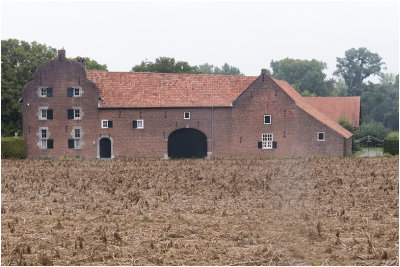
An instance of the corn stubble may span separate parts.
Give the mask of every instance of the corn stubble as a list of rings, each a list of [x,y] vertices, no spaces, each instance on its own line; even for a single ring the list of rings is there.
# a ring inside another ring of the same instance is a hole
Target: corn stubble
[[[1,265],[314,265],[398,265],[399,236],[398,231],[398,158],[310,158],[278,160],[234,159],[230,160],[125,160],[103,161],[50,161],[2,160],[2,197],[1,216],[2,242]]]

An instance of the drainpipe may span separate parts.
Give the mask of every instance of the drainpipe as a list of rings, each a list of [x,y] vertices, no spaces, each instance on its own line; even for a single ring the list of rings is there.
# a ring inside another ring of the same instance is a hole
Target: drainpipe
[[[212,148],[212,157],[210,158],[214,159],[214,110],[212,105],[211,109],[212,113],[211,120],[212,126],[211,124],[212,128],[212,140],[211,144]]]

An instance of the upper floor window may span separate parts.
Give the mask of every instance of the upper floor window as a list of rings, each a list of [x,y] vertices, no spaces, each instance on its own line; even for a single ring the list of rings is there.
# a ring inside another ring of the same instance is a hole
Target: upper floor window
[[[271,115],[264,115],[264,124],[271,124]]]
[[[39,119],[42,120],[52,120],[53,118],[53,110],[51,109],[46,108],[48,107],[43,107],[39,108]]]
[[[81,97],[83,93],[83,91],[81,87],[77,86],[73,87],[67,88],[67,96],[70,97]]]
[[[143,129],[144,127],[144,120],[136,120],[134,121],[133,122],[133,128],[136,129],[136,128],[139,129]]]
[[[318,132],[318,141],[325,141],[325,133],[323,132]]]
[[[82,113],[81,108],[75,108],[67,110],[68,118],[69,119],[80,120],[82,117]]]
[[[113,126],[113,121],[109,120],[102,120],[101,123],[101,128],[112,128]]]
[[[39,88],[38,93],[39,97],[52,97],[52,88],[42,86],[40,87]]]
[[[184,119],[190,119],[190,112],[184,112]]]

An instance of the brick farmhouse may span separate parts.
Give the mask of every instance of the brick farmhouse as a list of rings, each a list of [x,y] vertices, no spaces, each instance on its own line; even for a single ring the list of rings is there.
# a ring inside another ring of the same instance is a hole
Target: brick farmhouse
[[[345,156],[351,154],[352,134],[336,122],[341,117],[348,117],[356,127],[359,123],[360,105],[360,97],[336,97],[304,98],[285,81],[277,80],[266,75],[266,71],[262,70],[260,76],[231,76],[227,75],[115,72],[86,70],[84,60],[73,61],[66,58],[64,50],[59,50],[58,57],[44,63],[37,68],[33,79],[22,88],[23,122],[23,132],[26,139],[27,154],[28,158],[142,158],[221,157],[296,157],[320,155],[325,156]]]

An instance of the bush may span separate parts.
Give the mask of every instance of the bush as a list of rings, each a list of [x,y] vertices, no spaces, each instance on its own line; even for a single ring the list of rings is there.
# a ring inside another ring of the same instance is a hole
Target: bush
[[[384,153],[390,153],[392,155],[398,155],[399,153],[399,139],[390,139],[386,138],[384,144]]]
[[[371,121],[367,123],[363,123],[360,127],[359,126],[355,132],[355,136],[357,140],[358,139],[364,137],[368,135],[375,137],[382,140],[388,135],[389,131],[389,130],[384,127],[382,123],[373,121]]]
[[[360,151],[361,149],[360,142],[358,140],[354,140],[353,138],[352,145],[352,151],[353,153],[357,151]]]
[[[1,157],[4,158],[18,158],[23,159],[21,158],[26,158],[26,151],[25,138],[23,137],[2,137],[1,140]]]
[[[389,139],[399,139],[399,132],[392,132],[388,134],[386,138]]]

